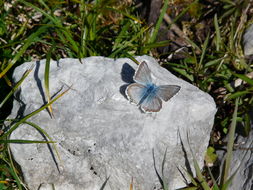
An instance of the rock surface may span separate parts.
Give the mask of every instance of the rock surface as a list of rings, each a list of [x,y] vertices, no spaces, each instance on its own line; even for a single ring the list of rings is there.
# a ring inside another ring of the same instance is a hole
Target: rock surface
[[[249,29],[248,27],[243,37],[244,49],[244,55],[247,56],[253,55],[253,24],[251,25],[250,25]]]
[[[154,59],[148,56],[136,57],[139,62],[145,60],[152,72],[152,77],[157,85],[170,84],[181,86],[180,92],[167,102],[163,102],[163,107],[159,113],[142,113],[137,106],[129,103],[124,93],[125,88],[133,81],[134,70],[138,67],[134,62],[126,58],[116,60],[102,57],[93,57],[82,59],[82,64],[76,59],[62,59],[57,62],[51,62],[50,71],[50,92],[52,96],[62,89],[71,88],[67,93],[53,104],[53,119],[45,109],[28,120],[44,129],[57,143],[57,147],[61,157],[61,162],[46,144],[12,144],[11,149],[15,159],[22,169],[25,180],[31,190],[40,189],[51,190],[53,183],[56,190],[91,190],[100,189],[105,180],[109,177],[105,190],[119,190],[129,189],[132,178],[135,190],[149,190],[158,189],[160,185],[154,169],[152,150],[154,148],[157,169],[160,174],[164,154],[167,148],[167,153],[164,172],[165,176],[165,182],[169,182],[169,188],[174,189],[184,186],[184,181],[178,169],[184,168],[190,170],[189,162],[192,166],[192,158],[186,136],[189,135],[190,145],[197,158],[199,165],[203,166],[204,154],[208,144],[216,110],[216,106],[212,97],[186,82],[177,78],[164,68],[160,67]],[[32,62],[26,63],[15,69],[14,76],[15,81],[20,79],[25,70],[35,65],[34,69],[21,85],[21,91],[15,95],[19,101],[15,101],[12,113],[8,118],[14,118],[26,115],[39,108],[46,102],[43,88],[44,82],[44,76],[45,60],[36,63]],[[11,135],[11,139],[23,139],[40,140],[45,139],[40,133],[30,126],[23,124]]]
[[[253,188],[253,154],[252,150],[253,142],[253,125],[251,125],[251,131],[248,137],[237,136],[236,145],[239,145],[233,153],[231,170],[231,174],[232,174],[236,171],[237,171],[235,177],[234,177],[230,186],[229,190],[252,190]],[[253,116],[251,120],[252,122],[253,120]]]

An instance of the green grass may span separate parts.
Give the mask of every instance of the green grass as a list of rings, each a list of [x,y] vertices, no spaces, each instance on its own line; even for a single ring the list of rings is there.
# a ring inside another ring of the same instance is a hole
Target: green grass
[[[0,189],[24,189],[21,174],[16,168],[9,149],[9,144],[14,142],[25,143],[50,143],[54,146],[53,140],[41,127],[26,120],[44,109],[48,109],[53,117],[52,104],[66,92],[59,95],[55,98],[51,99],[49,88],[50,84],[49,76],[50,66],[50,59],[57,59],[66,57],[81,58],[92,56],[104,56],[113,58],[124,57],[132,57],[145,54],[151,55],[157,58],[163,58],[174,52],[160,53],[158,49],[170,45],[175,39],[169,39],[162,41],[158,41],[161,26],[164,22],[164,16],[168,15],[172,18],[172,23],[166,23],[169,30],[175,23],[180,29],[184,28],[184,16],[191,20],[190,27],[185,31],[190,34],[185,37],[186,44],[190,47],[184,58],[178,60],[160,61],[161,65],[171,71],[179,77],[198,87],[212,96],[216,102],[218,108],[209,147],[214,147],[213,156],[222,143],[225,136],[229,135],[227,160],[223,170],[219,174],[222,180],[216,183],[216,179],[209,168],[202,172],[195,161],[196,178],[190,176],[192,182],[188,189],[210,189],[206,181],[209,176],[214,183],[213,189],[227,189],[226,185],[232,178],[233,174],[229,174],[229,168],[231,164],[234,131],[236,126],[236,122],[243,126],[244,136],[248,135],[250,128],[250,119],[248,111],[253,103],[253,80],[247,74],[252,72],[252,67],[243,56],[242,37],[244,31],[252,21],[252,17],[247,11],[251,8],[248,4],[250,0],[221,0],[209,6],[198,0],[176,2],[165,0],[156,23],[151,26],[143,19],[138,16],[135,5],[131,4],[126,0],[121,1],[109,0],[98,0],[94,1],[80,0],[63,1],[59,0],[40,0],[36,1],[26,0],[18,0],[7,9],[7,1],[1,0],[0,5],[0,110],[1,141],[0,152]],[[27,61],[35,59],[47,59],[45,70],[45,82],[44,86],[47,99],[47,104],[18,120],[11,120],[10,125],[6,126],[2,123],[6,121],[12,105],[12,96],[31,71],[25,72],[21,80],[16,84],[12,83],[11,78],[14,68]],[[49,141],[43,141],[10,140],[9,135],[19,127],[23,122],[45,134]],[[167,183],[163,182],[164,174],[156,171],[163,188],[167,190]],[[245,81],[239,86],[233,86],[232,82],[238,80]],[[204,29],[200,26],[204,20]],[[107,179],[101,188],[106,185]],[[130,189],[135,189],[131,185]]]

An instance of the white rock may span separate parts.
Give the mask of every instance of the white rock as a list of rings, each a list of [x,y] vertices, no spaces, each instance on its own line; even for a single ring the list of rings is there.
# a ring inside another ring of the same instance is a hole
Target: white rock
[[[243,37],[244,48],[244,52],[245,56],[248,56],[253,55],[253,25],[251,25],[246,31]]]
[[[204,153],[207,147],[216,111],[216,107],[212,97],[186,82],[177,78],[165,69],[159,66],[155,60],[148,56],[136,57],[140,62],[144,60],[148,63],[157,85],[164,84],[171,84],[181,86],[180,92],[167,102],[163,102],[163,107],[160,112],[151,114],[143,113],[134,105],[130,104],[125,97],[124,90],[129,82],[133,82],[132,78],[137,65],[132,61],[126,58],[116,60],[102,57],[93,57],[82,59],[82,64],[76,59],[62,59],[57,62],[51,62],[50,71],[50,92],[52,96],[62,88],[72,87],[67,93],[53,104],[54,119],[45,110],[28,120],[42,127],[56,142],[61,158],[60,162],[56,155],[53,156],[48,146],[44,144],[12,144],[11,149],[16,160],[21,166],[25,180],[31,190],[37,189],[41,185],[40,189],[47,190],[52,189],[52,183],[56,189],[65,190],[92,190],[99,189],[108,176],[109,178],[105,190],[128,190],[133,177],[134,190],[152,190],[159,187],[159,181],[155,173],[152,155],[152,149],[154,149],[157,168],[160,173],[164,154],[167,147],[167,154],[164,174],[171,190],[185,186],[183,178],[177,168],[189,168],[188,161],[192,164],[192,159],[186,137],[188,132],[191,147],[195,153],[200,167],[203,166]],[[45,103],[44,86],[44,73],[45,59],[38,63],[26,63],[15,69],[14,80],[19,80],[26,69],[35,64],[33,71],[22,84],[20,93],[15,94],[20,102],[15,101],[10,118],[26,115],[39,108]],[[30,126],[23,124],[12,134],[11,139],[28,139],[39,140],[44,139],[41,134]],[[184,146],[183,150],[180,135]]]
[[[249,136],[244,138],[241,136],[238,137],[236,142],[239,146],[233,153],[233,155],[231,163],[231,176],[235,171],[236,173],[231,184],[229,190],[252,190],[253,188],[253,171],[252,173],[253,167],[253,155],[252,151],[253,139],[253,124]]]

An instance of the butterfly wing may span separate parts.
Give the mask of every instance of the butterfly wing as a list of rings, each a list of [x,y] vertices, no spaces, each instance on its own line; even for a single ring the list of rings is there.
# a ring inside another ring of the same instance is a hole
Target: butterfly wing
[[[151,72],[146,62],[144,60],[139,66],[135,73],[134,78],[134,79],[136,82],[141,84],[144,85],[152,83],[151,74]]]
[[[162,107],[162,102],[160,98],[155,94],[152,94],[152,93],[148,95],[141,104],[140,106],[143,111],[146,112],[156,112],[160,111],[160,110]]]
[[[126,90],[126,94],[128,97],[128,98],[130,101],[136,103],[134,104],[139,104],[143,97],[146,91],[146,86],[145,86],[141,84],[135,83],[133,83],[129,85]]]
[[[176,85],[162,85],[160,86],[159,86],[157,90],[157,94],[159,97],[165,101],[167,101],[171,98],[179,91],[181,87]]]

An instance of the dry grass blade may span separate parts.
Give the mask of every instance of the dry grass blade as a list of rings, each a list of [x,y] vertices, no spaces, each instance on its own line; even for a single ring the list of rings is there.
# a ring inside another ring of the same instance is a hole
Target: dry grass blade
[[[131,180],[130,189],[128,190],[133,190],[133,176]]]

